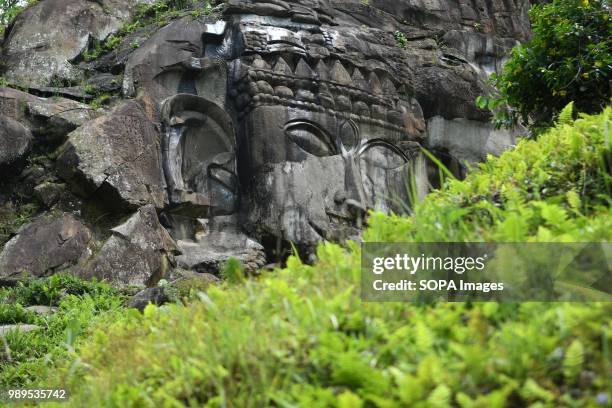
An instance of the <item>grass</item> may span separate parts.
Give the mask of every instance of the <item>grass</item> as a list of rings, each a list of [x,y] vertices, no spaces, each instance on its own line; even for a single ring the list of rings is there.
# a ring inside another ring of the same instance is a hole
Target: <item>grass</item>
[[[2,339],[3,345],[0,354],[0,389],[33,386],[60,362],[68,360],[77,337],[87,335],[89,329],[103,318],[108,318],[120,311],[124,300],[120,294],[106,285],[94,282],[84,282],[69,275],[59,274],[52,277],[25,282],[16,287],[0,289],[0,325],[27,324],[39,325],[42,329],[34,332],[24,333],[12,332]],[[35,305],[57,307],[57,312],[51,315],[43,316],[26,310],[26,307]]]
[[[296,255],[288,260],[287,267],[259,278],[246,279],[233,263],[225,273],[231,278],[219,287],[211,287],[194,302],[146,308],[144,313],[110,312],[111,319],[103,319],[75,343],[75,348],[35,381],[46,386],[66,387],[73,392],[69,406],[95,405],[109,407],[241,406],[320,407],[495,407],[518,406],[547,407],[604,407],[610,400],[612,305],[608,303],[528,303],[518,304],[470,303],[423,305],[400,303],[362,303],[360,297],[360,248],[349,242],[346,247],[326,243],[318,248],[319,261],[314,266],[304,265]],[[610,240],[609,193],[609,108],[603,114],[560,124],[536,141],[522,141],[514,151],[490,159],[464,181],[448,180],[444,188],[417,205],[411,218],[374,214],[365,238],[369,240],[412,241],[490,240],[495,241],[539,241]]]

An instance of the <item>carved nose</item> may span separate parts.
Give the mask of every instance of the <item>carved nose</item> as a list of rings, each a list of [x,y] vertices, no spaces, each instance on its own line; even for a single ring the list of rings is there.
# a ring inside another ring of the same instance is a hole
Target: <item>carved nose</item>
[[[357,221],[357,226],[361,228],[365,216],[367,212],[367,208],[361,173],[360,169],[354,157],[350,157],[346,159],[345,182],[345,198],[344,203],[354,219]]]

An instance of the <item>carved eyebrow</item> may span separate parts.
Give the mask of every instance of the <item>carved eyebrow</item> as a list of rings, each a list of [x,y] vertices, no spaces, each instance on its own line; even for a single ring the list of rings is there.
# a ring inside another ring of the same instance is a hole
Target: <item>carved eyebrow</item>
[[[398,147],[392,144],[385,140],[381,139],[371,139],[364,144],[360,149],[358,153],[360,155],[364,153],[368,150],[372,148],[377,146],[384,147],[391,150],[403,158],[407,163],[410,162],[410,158]]]
[[[336,144],[332,142],[332,138],[328,132],[317,124],[313,122],[306,120],[294,120],[288,122],[284,127],[284,131],[287,132],[294,130],[306,130],[310,132],[320,139],[334,154],[338,154]]]

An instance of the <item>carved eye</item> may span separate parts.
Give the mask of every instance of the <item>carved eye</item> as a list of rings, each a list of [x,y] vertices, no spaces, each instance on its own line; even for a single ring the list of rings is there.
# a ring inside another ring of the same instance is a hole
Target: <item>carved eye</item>
[[[285,132],[289,139],[306,152],[319,157],[331,156],[336,154],[336,150],[331,143],[331,141],[327,133],[314,124],[299,121],[301,122],[292,122],[285,127]]]
[[[381,141],[370,141],[364,148],[361,154],[361,159],[373,166],[387,170],[394,170],[406,165],[409,161],[405,154],[397,147],[387,142]]]

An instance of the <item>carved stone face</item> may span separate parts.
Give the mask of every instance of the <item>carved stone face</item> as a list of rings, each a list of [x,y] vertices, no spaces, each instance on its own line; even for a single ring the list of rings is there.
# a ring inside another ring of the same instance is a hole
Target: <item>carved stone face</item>
[[[376,58],[357,59],[346,55],[347,46],[353,46],[351,37],[320,25],[332,21],[327,1],[284,2],[281,10],[272,17],[262,17],[263,10],[273,10],[278,2],[246,1],[229,1],[228,12],[243,12],[222,24],[188,23],[188,48],[178,41],[181,23],[159,32],[155,47],[148,51],[144,48],[127,68],[128,85],[133,78],[140,78],[140,85],[133,86],[136,94],[141,87],[152,102],[161,99],[161,117],[164,129],[164,168],[170,200],[168,213],[175,217],[206,218],[233,215],[237,227],[267,242],[271,239],[309,249],[322,240],[338,240],[358,237],[368,210],[403,211],[409,203],[411,193],[423,195],[427,188],[425,163],[420,155],[418,142],[425,131],[419,103],[405,92],[404,85],[384,62]],[[174,44],[178,50],[149,67],[159,53]]]
[[[418,140],[423,129],[421,108],[414,99],[398,93],[399,82],[377,61],[370,61],[360,65],[334,56],[333,51],[351,41],[332,30],[275,21],[274,27],[268,27],[260,17],[244,16],[238,26],[243,48],[231,66],[233,81],[231,98],[237,110],[239,163],[243,202],[242,211],[246,216],[246,227],[260,237],[276,238],[309,249],[322,240],[339,240],[358,236],[368,210],[403,211],[409,204],[411,192],[422,196],[427,188],[425,162],[420,156]]]
[[[239,144],[249,155],[242,160],[244,192],[249,223],[259,235],[270,235],[308,247],[324,239],[337,240],[358,236],[367,211],[373,209],[389,212],[403,210],[402,203],[407,205],[409,197],[408,191],[412,176],[425,174],[424,162],[408,150],[404,151],[399,146],[398,134],[373,124],[359,123],[350,118],[338,117],[326,112],[314,112],[281,106],[262,106],[253,110],[243,124],[245,132]],[[417,186],[420,195],[426,187],[420,179]]]

